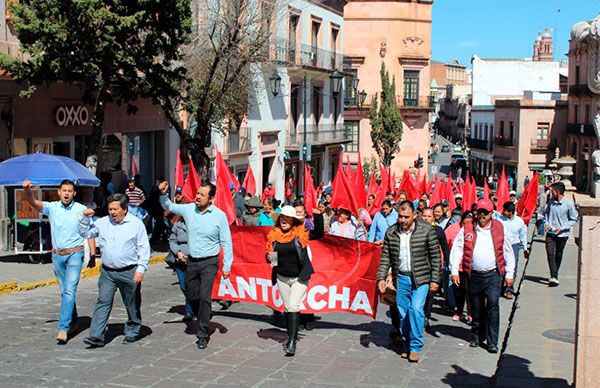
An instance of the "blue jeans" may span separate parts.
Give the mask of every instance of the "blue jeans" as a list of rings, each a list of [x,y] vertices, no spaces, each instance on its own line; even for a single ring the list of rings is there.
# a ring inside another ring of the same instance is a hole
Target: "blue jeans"
[[[514,253],[515,259],[514,279],[516,282],[517,274],[517,273],[519,254],[521,246],[520,244],[512,244],[512,248]],[[511,291],[509,292],[514,293],[514,284],[513,282],[513,286],[507,287],[506,291]]]
[[[124,333],[126,337],[137,337],[141,328],[141,283],[135,284],[133,278],[136,267],[123,271],[108,270],[102,265],[98,285],[99,294],[92,318],[90,330],[90,337],[94,337],[104,341],[107,323],[112,309],[114,296],[118,288],[128,315],[128,319],[125,325]]]
[[[400,317],[399,330],[405,342],[405,345],[409,345],[411,352],[420,352],[424,344],[423,333],[424,330],[425,316],[424,310],[426,298],[429,290],[429,284],[427,284],[417,287],[411,276],[399,275],[397,282],[397,304]]]
[[[185,267],[181,268],[179,267],[175,267],[174,270],[178,278],[179,285],[182,292],[185,298],[185,314],[188,315],[193,315],[193,311],[190,302],[188,298],[187,288],[185,280],[186,272]]]
[[[77,318],[76,301],[75,297],[77,288],[79,281],[83,263],[84,251],[83,250],[66,255],[53,254],[52,259],[54,271],[56,277],[59,285],[61,296],[60,314],[58,324],[58,330],[68,332],[71,324],[76,322]]]

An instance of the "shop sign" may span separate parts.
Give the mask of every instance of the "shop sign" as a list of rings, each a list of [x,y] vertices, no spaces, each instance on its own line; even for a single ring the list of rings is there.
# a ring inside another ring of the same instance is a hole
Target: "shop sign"
[[[87,107],[82,105],[72,105],[68,106],[59,106],[55,108],[54,113],[54,121],[57,126],[61,127],[74,126],[87,125],[90,120],[90,116],[89,111]]]

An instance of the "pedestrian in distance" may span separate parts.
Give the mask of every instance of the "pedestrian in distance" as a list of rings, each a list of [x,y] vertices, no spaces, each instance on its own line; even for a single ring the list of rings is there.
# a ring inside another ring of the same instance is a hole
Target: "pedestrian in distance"
[[[440,265],[440,249],[436,233],[432,226],[418,219],[418,215],[410,201],[404,201],[397,206],[399,215],[397,224],[388,229],[384,238],[380,263],[377,275],[378,289],[382,295],[386,289],[386,278],[391,267],[397,291],[396,301],[400,315],[399,330],[403,339],[401,356],[416,364],[420,359],[420,353],[424,344],[423,334],[425,317],[424,310],[427,294],[430,290],[435,293],[438,289],[441,280]]]
[[[148,266],[151,252],[149,242],[143,222],[128,212],[128,204],[127,197],[123,194],[113,194],[107,199],[109,215],[92,222],[91,218],[94,214],[93,209],[86,209],[82,215],[86,216],[79,222],[79,233],[86,238],[96,238],[102,253],[102,263],[98,285],[98,299],[93,313],[89,335],[83,342],[93,347],[103,347],[105,343],[105,333],[107,324],[113,304],[114,296],[118,288],[121,294],[128,316],[125,326],[123,344],[129,344],[136,341],[140,333],[142,320],[141,313],[141,284]]]
[[[565,247],[571,230],[575,224],[578,218],[578,214],[574,204],[564,195],[565,191],[565,185],[561,182],[554,182],[550,188],[550,198],[547,203],[543,213],[544,229],[546,233],[546,238],[545,243],[550,275],[548,282],[548,286],[555,287],[559,285],[558,277]]]
[[[368,234],[368,241],[373,242],[377,245],[383,245],[383,239],[388,228],[396,223],[398,219],[398,215],[397,211],[393,207],[391,201],[385,199],[382,204],[381,209],[374,217],[370,228]]]
[[[306,293],[310,277],[314,272],[307,249],[309,238],[309,234],[304,225],[304,218],[296,215],[296,210],[291,206],[284,206],[281,211],[274,214],[275,225],[267,235],[266,258],[273,268],[272,273],[273,285],[277,284],[284,304],[288,339],[284,347],[286,355],[295,356],[300,320],[300,304]]]
[[[278,205],[279,205],[279,201],[272,197],[266,197],[263,201],[263,212],[260,214],[257,226],[273,226],[274,224],[273,216],[275,212],[279,210]]]
[[[263,205],[260,200],[257,196],[252,196],[245,201],[245,210],[242,216],[242,224],[248,226],[257,226],[259,221],[260,216],[262,213]]]
[[[187,226],[188,234],[189,255],[186,260],[186,284],[193,313],[198,319],[197,345],[199,349],[205,349],[208,345],[210,334],[208,325],[212,315],[211,302],[212,290],[219,264],[219,251],[223,249],[223,262],[222,273],[223,279],[228,279],[233,260],[233,253],[230,227],[225,213],[212,204],[216,191],[216,186],[206,179],[202,179],[197,190],[194,203],[186,204],[173,204],[168,197],[168,182],[163,182],[158,186],[161,194],[160,201],[164,209],[183,218]]]
[[[144,192],[140,188],[136,186],[136,181],[133,177],[128,180],[128,185],[125,190],[125,194],[127,197],[129,205],[136,206],[141,206],[143,202],[144,204],[145,198]]]
[[[77,321],[76,294],[84,259],[84,239],[79,233],[78,227],[86,207],[74,200],[76,190],[74,182],[65,179],[59,184],[58,194],[59,200],[50,202],[37,200],[33,195],[32,186],[30,180],[25,180],[22,185],[25,195],[25,200],[34,208],[49,218],[51,230],[53,270],[58,282],[61,296],[60,310],[58,324],[58,333],[56,339],[58,344],[66,344],[69,336],[75,333],[77,329]],[[88,268],[95,267],[95,241],[91,238],[88,242],[90,247],[90,259],[88,263]]]
[[[489,199],[481,199],[476,204],[477,215],[476,222],[466,223],[459,232],[453,244],[450,257],[450,267],[453,285],[460,286],[460,277],[458,272],[462,269],[469,277],[469,296],[471,300],[472,316],[473,320],[471,329],[472,337],[470,347],[484,346],[484,341],[487,341],[487,350],[491,353],[498,353],[499,319],[499,300],[503,282],[508,287],[513,286],[514,276],[514,254],[509,240],[505,234],[503,224],[499,221],[492,218],[494,206]]]

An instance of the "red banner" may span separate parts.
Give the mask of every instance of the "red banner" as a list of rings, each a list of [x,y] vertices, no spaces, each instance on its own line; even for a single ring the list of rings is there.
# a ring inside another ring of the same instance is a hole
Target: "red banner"
[[[309,245],[315,274],[311,277],[306,295],[302,303],[301,311],[305,313],[344,312],[375,317],[378,300],[376,288],[376,279],[381,249],[371,243],[334,236],[326,236],[321,239],[312,241]],[[266,236],[270,227],[231,226],[234,259],[229,279],[223,280],[220,267],[213,288],[212,299],[220,299],[247,302],[265,305],[283,312],[283,303],[277,287],[272,285],[271,274],[271,267],[265,260]]]

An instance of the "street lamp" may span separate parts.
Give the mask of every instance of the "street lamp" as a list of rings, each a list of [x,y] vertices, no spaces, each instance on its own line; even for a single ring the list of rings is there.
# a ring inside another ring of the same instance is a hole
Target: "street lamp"
[[[355,77],[352,78],[351,83],[352,81],[351,86],[354,92],[356,92],[358,87],[359,82],[359,78],[355,76]]]
[[[340,93],[342,84],[343,76],[338,70],[336,70],[330,75],[332,94],[336,94]]]
[[[275,97],[280,93],[281,89],[281,78],[277,72],[276,69],[269,79],[270,83],[270,88],[273,95]]]
[[[364,103],[366,99],[367,95],[366,91],[363,89],[364,90],[359,93],[359,99],[360,105],[361,107]]]

